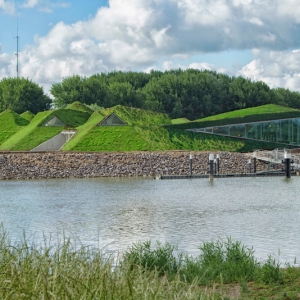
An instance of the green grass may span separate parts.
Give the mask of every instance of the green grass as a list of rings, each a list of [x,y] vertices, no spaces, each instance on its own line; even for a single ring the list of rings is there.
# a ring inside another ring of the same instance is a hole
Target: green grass
[[[180,124],[189,122],[191,121],[186,118],[176,118],[178,119],[173,119],[171,120],[172,124]]]
[[[33,112],[27,111],[23,113],[21,115],[19,115],[30,122],[34,117],[36,115],[32,113]]]
[[[74,102],[68,105],[66,108],[67,109],[78,111],[86,112],[90,114],[91,115],[94,111],[92,109],[78,101]]]
[[[88,122],[90,125],[79,130],[75,137],[66,144],[63,150],[82,151],[149,151],[172,150],[222,151],[243,152],[250,152],[256,149],[273,149],[283,146],[278,144],[230,138],[199,133],[194,133],[179,129],[169,128],[165,128],[161,126],[151,125],[146,127],[136,126],[112,126],[94,127],[101,117],[100,115],[97,119],[96,115]]]
[[[196,120],[194,121],[211,121],[225,119],[231,119],[240,118],[257,115],[276,114],[281,114],[297,112],[299,113],[299,110],[294,109],[287,107],[277,105],[273,104],[266,104],[268,105],[263,105],[261,106],[244,109],[234,111],[220,114]]]
[[[5,112],[0,113],[0,145],[8,139],[25,126],[29,124],[29,121],[10,110],[3,111]]]
[[[146,299],[201,299],[205,300],[230,299],[299,299],[300,291],[300,269],[287,264],[283,270],[276,259],[270,257],[265,261],[258,261],[254,256],[254,250],[230,239],[204,243],[199,248],[200,254],[195,257],[176,252],[176,248],[168,243],[152,245],[149,241],[136,243],[123,252],[119,254],[116,261],[114,255],[109,255],[96,248],[79,246],[66,239],[54,244],[45,238],[43,245],[30,244],[26,238],[19,242],[12,243],[2,227],[0,235],[0,291],[1,299],[127,299],[135,300]]]
[[[232,124],[252,122],[272,120],[278,119],[295,118],[300,117],[300,110],[294,109],[272,104],[268,104],[268,105],[238,110],[231,112],[221,114],[197,120],[187,123],[171,125],[177,128],[185,129],[194,128],[202,128],[206,127]]]
[[[63,128],[61,127],[39,127],[39,125],[43,123],[50,118],[53,112],[51,111],[44,111],[46,112],[41,112],[36,115],[30,123],[30,124],[20,130],[3,143],[0,147],[1,150],[30,150],[38,145],[43,142],[59,133]],[[52,133],[49,135],[50,131]]]
[[[5,112],[0,113],[0,130],[3,131],[14,131],[18,129],[19,129],[19,127],[25,126],[29,124],[29,121],[25,119],[16,113],[10,110],[3,111]]]
[[[3,142],[0,146],[0,150],[30,150],[42,143],[53,137],[63,130],[64,127],[46,127],[42,125],[54,115],[58,117],[66,126],[74,128],[81,125],[86,123],[90,116],[90,114],[86,112],[79,111],[68,109],[59,109],[57,110],[53,110],[41,112],[36,115],[31,121],[30,123],[26,120],[28,125],[24,127],[11,136]]]
[[[85,139],[88,134],[103,120],[105,116],[100,113],[99,113],[94,112],[91,116],[86,123],[76,128],[77,132],[76,133],[73,137],[63,148],[63,150],[73,150],[79,142],[80,144],[83,139]]]
[[[58,117],[66,126],[71,127],[76,127],[82,125],[87,122],[91,115],[91,113],[78,110],[69,109],[65,108],[67,109],[60,109],[52,111],[51,116],[54,115]]]
[[[0,125],[8,127],[0,132],[0,150],[30,150],[59,133],[64,127],[41,127],[51,116],[55,115],[69,127],[76,128],[77,132],[71,140],[64,146],[63,150],[82,151],[147,151],[170,150],[223,151],[242,152],[250,152],[256,149],[268,149],[281,148],[282,144],[271,143],[212,135],[201,133],[194,133],[183,130],[187,127],[205,127],[220,122],[233,123],[237,121],[264,118],[275,118],[279,116],[300,116],[300,111],[274,105],[267,105],[255,108],[241,110],[204,119],[200,122],[193,122],[181,123],[177,118],[177,125],[171,125],[171,120],[166,115],[140,109],[118,106],[91,114],[84,111],[86,107],[73,102],[68,108],[42,112],[37,114],[28,125],[28,120],[10,112],[3,115],[7,117]],[[129,125],[123,126],[97,126],[103,119],[111,113],[115,113]],[[20,126],[16,123],[25,125]]]
[[[122,120],[126,122],[127,125],[140,125],[138,126],[154,125],[171,124],[171,119],[165,114],[155,112],[148,110],[117,105],[117,106],[99,111],[104,115],[109,115],[113,113],[117,114]]]

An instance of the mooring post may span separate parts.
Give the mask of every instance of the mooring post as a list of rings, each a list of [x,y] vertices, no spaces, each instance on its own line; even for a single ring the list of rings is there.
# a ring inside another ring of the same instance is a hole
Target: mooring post
[[[251,159],[248,160],[249,173],[251,173],[252,169],[252,166]]]
[[[257,153],[255,150],[253,153],[253,172],[256,173],[256,163]]]
[[[220,155],[218,154],[216,155],[217,169],[217,173],[219,176],[220,166]]]
[[[285,167],[286,178],[291,178],[291,162],[292,164],[291,157],[291,153],[286,150],[284,153]]]
[[[189,156],[190,164],[190,176],[192,176],[192,169],[193,171],[192,167],[192,163],[193,157],[191,153],[190,154],[190,158]]]
[[[213,181],[214,175],[214,154],[210,154],[209,157],[209,166],[210,164],[209,173],[209,180],[212,181]]]

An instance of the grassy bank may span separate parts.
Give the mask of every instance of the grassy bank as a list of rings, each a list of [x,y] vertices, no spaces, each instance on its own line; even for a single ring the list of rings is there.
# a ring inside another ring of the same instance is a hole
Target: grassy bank
[[[25,241],[17,244],[12,244],[3,230],[0,237],[0,291],[1,299],[299,299],[300,291],[299,285],[300,277],[300,270],[291,266],[281,269],[275,259],[269,257],[266,262],[259,262],[255,259],[253,250],[231,240],[204,243],[200,248],[200,256],[194,257],[176,253],[175,248],[169,244],[158,244],[153,246],[150,242],[137,243],[119,255],[118,264],[113,258],[102,253],[98,250],[85,247],[77,248],[68,240],[64,240],[56,246],[52,246],[46,241],[44,246],[30,245]]]
[[[213,126],[220,126],[224,125],[233,124],[264,121],[280,119],[293,118],[300,118],[300,110],[290,108],[272,104],[268,104],[266,105],[233,111],[212,116],[201,119],[196,120],[192,122],[183,123],[179,123],[171,125],[175,128],[187,129],[192,128],[203,128]]]

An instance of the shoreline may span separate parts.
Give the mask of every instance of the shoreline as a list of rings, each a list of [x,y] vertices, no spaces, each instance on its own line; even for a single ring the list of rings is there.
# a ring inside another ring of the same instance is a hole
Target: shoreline
[[[245,153],[208,151],[180,151],[160,151],[152,152],[148,151],[132,152],[63,152],[59,151],[45,152],[0,152],[0,180],[30,179],[71,178],[123,177],[154,177],[158,175],[186,175],[190,174],[190,153],[193,158],[192,163],[194,175],[209,174],[208,158],[210,153],[216,154],[220,154],[220,174],[227,174],[231,173],[244,174],[249,172],[248,160],[252,158],[252,153]],[[263,171],[268,170],[268,165],[261,162],[257,162],[257,171]]]

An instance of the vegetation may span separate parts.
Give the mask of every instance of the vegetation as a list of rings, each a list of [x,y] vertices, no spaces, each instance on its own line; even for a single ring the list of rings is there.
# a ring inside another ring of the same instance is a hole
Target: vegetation
[[[38,113],[31,121],[28,126],[24,127],[8,138],[0,145],[0,150],[30,150],[42,143],[46,141],[56,135],[63,130],[64,126],[58,127],[46,127],[42,125],[54,115],[58,117],[65,125],[71,127],[75,127],[83,124],[89,119],[90,115],[88,112],[84,112],[79,110],[63,109],[56,110],[52,110]],[[28,121],[26,120],[26,121],[28,125]]]
[[[172,124],[180,124],[190,122],[187,118],[176,118],[178,119],[173,119],[171,120]]]
[[[49,96],[45,95],[42,87],[28,79],[22,78],[3,78],[0,82],[0,112],[4,111],[8,109],[15,111],[17,113],[22,113],[28,110],[34,113],[50,109],[51,103],[52,102]]]
[[[28,126],[17,127],[15,124],[12,130],[3,129],[1,135],[0,150],[30,150],[54,136],[63,130],[63,127],[46,127],[42,125],[54,115],[58,117],[67,127],[76,128],[77,134],[64,146],[63,150],[82,151],[147,151],[170,150],[190,150],[209,151],[216,150],[223,151],[244,152],[253,151],[253,149],[272,149],[283,146],[278,144],[232,138],[189,132],[185,130],[186,126],[193,127],[218,121],[218,115],[215,121],[190,122],[173,125],[170,119],[167,115],[144,110],[121,106],[101,110],[90,115],[85,106],[79,103],[75,103],[67,108],[41,112],[34,116],[30,123],[16,114],[11,112],[21,125],[21,121]],[[115,113],[129,125],[123,126],[97,126],[101,121],[111,113]],[[259,108],[252,108],[241,112],[250,118],[256,118],[265,114],[259,114]],[[220,117],[220,121],[234,120],[238,119],[238,112],[232,112],[227,119]],[[284,114],[287,109],[285,107],[273,106],[274,114],[279,114],[281,108]],[[2,124],[9,124],[16,121],[5,120]],[[263,106],[261,111],[268,110],[269,112],[269,107]],[[295,114],[300,112],[292,110],[288,110]],[[256,112],[258,115],[251,115]]]
[[[153,247],[150,242],[137,243],[119,255],[116,264],[115,256],[106,254],[97,249],[88,247],[78,247],[69,240],[65,239],[56,245],[45,240],[43,245],[29,244],[26,238],[21,242],[12,244],[6,232],[2,229],[0,236],[0,291],[2,299],[175,299],[298,299],[300,292],[300,270],[294,266],[288,265],[283,270],[275,258],[270,257],[264,262],[260,262],[255,258],[253,249],[244,246],[239,242],[235,242],[230,239],[206,243],[200,246],[200,254],[194,257],[178,252],[175,247],[167,243],[163,244],[158,243]]]
[[[233,124],[242,123],[263,121],[280,119],[291,118],[296,118],[300,117],[300,110],[281,106],[272,104],[268,104],[261,106],[250,108],[238,110],[209,117],[201,119],[186,123],[179,123],[174,125],[175,128],[187,129],[192,128],[202,128],[206,127]]]
[[[184,71],[180,69],[162,72],[153,70],[149,73],[127,72],[114,72],[97,74],[87,78],[76,75],[64,78],[62,82],[54,84],[50,90],[54,98],[54,106],[63,107],[76,101],[89,105],[94,104],[106,108],[118,105],[136,107],[163,113],[174,119],[181,118],[186,118],[193,120],[235,110],[269,104],[275,104],[300,109],[300,93],[281,88],[273,89],[261,81],[255,82],[242,77],[233,77],[212,71],[188,69]]]
[[[273,149],[283,147],[279,144],[237,139],[198,133],[189,132],[181,129],[165,128],[161,126],[151,125],[146,127],[140,126],[96,126],[95,121],[100,120],[95,117],[91,122],[88,127],[81,127],[73,139],[66,144],[63,150],[84,151],[149,151],[172,150],[184,150],[213,151],[213,150],[239,152],[249,152],[255,149]],[[93,121],[95,125],[91,125]]]
[[[79,111],[86,112],[90,114],[91,114],[95,111],[88,106],[79,102],[80,101],[76,101],[66,106],[66,109]]]
[[[122,120],[126,122],[127,125],[139,125],[143,126],[150,125],[164,125],[171,124],[171,121],[168,115],[151,111],[149,110],[140,109],[118,105],[116,106],[108,109],[102,110],[100,112],[105,115],[109,115],[113,113],[117,114]]]
[[[29,122],[25,119],[20,116],[16,113],[10,110],[3,111],[5,112],[0,113],[0,144],[14,134],[24,126],[28,125]]]
[[[32,113],[33,112],[27,111],[23,113],[21,115],[19,115],[30,122],[34,117],[36,115]]]

